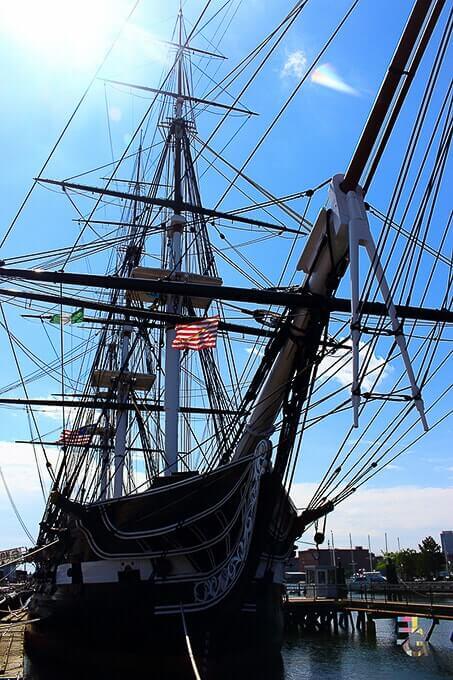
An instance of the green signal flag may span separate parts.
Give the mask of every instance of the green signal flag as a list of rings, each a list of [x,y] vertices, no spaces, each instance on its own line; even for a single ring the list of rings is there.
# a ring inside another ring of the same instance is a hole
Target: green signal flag
[[[76,310],[71,314],[65,314],[61,315],[59,314],[55,314],[50,317],[50,323],[57,324],[75,324],[84,321],[84,310],[85,309],[81,308]]]
[[[77,323],[84,321],[84,310],[85,309],[81,308],[72,313],[70,317],[70,322],[74,324]]]

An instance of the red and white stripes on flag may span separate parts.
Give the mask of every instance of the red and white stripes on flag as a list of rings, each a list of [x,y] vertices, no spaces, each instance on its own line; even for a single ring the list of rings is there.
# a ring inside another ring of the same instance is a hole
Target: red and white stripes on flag
[[[63,430],[57,443],[64,445],[74,445],[83,446],[89,444],[91,439],[91,435],[80,435],[77,430]]]
[[[94,433],[96,433],[97,425],[95,424],[91,424],[72,430],[68,429],[64,429],[61,434],[57,444],[66,445],[85,446],[89,444]]]
[[[219,315],[214,317],[203,319],[198,322],[187,324],[177,324],[175,327],[176,334],[172,343],[172,347],[179,350],[184,349],[200,350],[210,348],[214,348],[216,345],[219,320]]]

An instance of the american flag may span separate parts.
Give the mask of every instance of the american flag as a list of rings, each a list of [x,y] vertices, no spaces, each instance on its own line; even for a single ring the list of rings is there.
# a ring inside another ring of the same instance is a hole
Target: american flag
[[[176,335],[172,343],[173,349],[190,349],[198,351],[204,349],[216,347],[217,334],[219,322],[219,316],[214,317],[207,318],[195,323],[185,324],[179,324],[175,326]]]
[[[92,424],[72,430],[68,429],[64,429],[61,434],[57,444],[83,446],[89,444],[93,435],[96,431],[96,424]]]

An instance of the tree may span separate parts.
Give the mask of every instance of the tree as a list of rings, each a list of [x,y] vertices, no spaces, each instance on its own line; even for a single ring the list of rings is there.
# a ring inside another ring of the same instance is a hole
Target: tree
[[[375,565],[375,569],[385,575],[388,559],[391,559],[397,566],[398,562],[398,553],[394,552],[383,552],[381,556],[376,557]]]
[[[411,581],[419,574],[419,563],[420,562],[419,555],[415,549],[403,549],[397,554],[396,558],[401,577],[405,581]]]
[[[442,566],[443,558],[441,547],[432,536],[428,536],[419,544],[420,556],[420,565],[422,574],[427,578],[435,577]]]

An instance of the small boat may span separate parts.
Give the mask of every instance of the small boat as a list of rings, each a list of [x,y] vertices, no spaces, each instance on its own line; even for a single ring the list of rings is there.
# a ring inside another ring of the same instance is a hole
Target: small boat
[[[348,590],[352,592],[384,592],[387,586],[387,578],[378,571],[371,571],[369,572],[364,572],[355,574],[350,578],[346,580]]]

